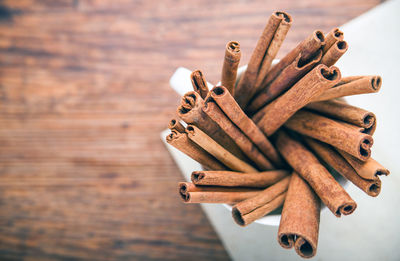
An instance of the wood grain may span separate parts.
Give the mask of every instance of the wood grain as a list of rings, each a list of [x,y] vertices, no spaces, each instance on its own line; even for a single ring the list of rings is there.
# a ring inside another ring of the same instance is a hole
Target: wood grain
[[[174,113],[180,99],[168,86],[169,77],[178,66],[202,70],[208,80],[215,83],[219,80],[226,43],[231,40],[239,40],[243,54],[241,65],[247,62],[268,17],[275,10],[286,10],[295,20],[278,56],[279,58],[316,28],[326,32],[377,5],[379,0],[336,1],[242,1],[235,3],[220,0],[188,1],[138,1],[62,0],[58,1],[6,0],[0,3],[0,260],[56,260],[63,259],[86,260],[226,260],[228,256],[199,206],[183,204],[176,193],[177,183],[182,177],[158,136]]]

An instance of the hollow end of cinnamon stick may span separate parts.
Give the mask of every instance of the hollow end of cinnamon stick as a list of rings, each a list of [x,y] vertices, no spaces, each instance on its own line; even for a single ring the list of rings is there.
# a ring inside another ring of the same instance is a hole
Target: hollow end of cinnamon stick
[[[314,246],[307,240],[302,237],[298,237],[294,245],[296,253],[299,255],[304,258],[310,258],[316,255],[316,247]]]
[[[273,15],[277,15],[275,16],[283,18],[283,21],[287,23],[292,23],[292,17],[287,13],[281,11],[277,11],[273,13],[275,14]]]
[[[191,178],[193,183],[197,182],[204,178],[205,174],[203,172],[199,171],[194,171],[192,174]]]
[[[375,76],[371,78],[371,85],[374,90],[376,90],[376,92],[379,91],[380,87],[381,89],[382,82],[382,78],[379,76]]]
[[[186,132],[189,134],[194,135],[195,130],[193,126],[192,125],[188,125],[186,128]]]
[[[369,112],[365,114],[362,119],[363,120],[364,126],[362,127],[366,128],[366,129],[371,127],[375,122],[376,117],[375,116],[372,112]]]
[[[341,77],[341,75],[340,71],[337,67],[333,66],[329,67],[329,68],[326,66],[320,65],[321,67],[321,75],[327,80],[331,81],[335,81]]]
[[[326,42],[325,41],[325,37],[322,31],[318,30],[317,30],[313,32],[314,38],[316,40],[322,43]]]
[[[379,178],[373,183],[372,183],[368,189],[368,195],[373,196],[371,197],[375,197],[379,195],[381,190],[381,182]]]
[[[348,45],[346,41],[341,40],[337,42],[336,45],[339,50],[344,51],[348,49]]]
[[[240,52],[240,44],[238,42],[234,41],[229,41],[231,42],[228,42],[226,46],[227,50],[231,52],[236,53]]]
[[[348,215],[352,213],[353,213],[357,206],[358,205],[354,202],[349,202],[339,207],[335,213],[336,216],[339,217],[340,217],[342,213],[344,215]]]
[[[371,157],[371,149],[370,149],[373,144],[373,141],[372,136],[368,136],[370,135],[366,136],[360,141],[359,150],[359,155],[360,159],[365,161],[366,160]]]
[[[340,40],[343,39],[344,34],[343,33],[339,28],[334,28],[333,31],[333,35],[334,35],[336,39]]]
[[[190,199],[190,193],[189,195],[187,186],[184,182],[180,182],[182,183],[179,183],[179,194],[184,202],[188,202]]]
[[[220,86],[217,86],[215,87],[211,90],[212,94],[210,95],[223,96],[221,95],[225,94],[225,90],[224,88]]]
[[[233,207],[232,210],[232,216],[234,220],[237,224],[241,226],[245,226],[247,225],[242,216],[242,213],[235,207]]]
[[[289,249],[293,247],[294,245],[294,236],[293,234],[289,234],[283,233],[279,235],[278,236],[278,241],[280,245],[284,248]]]
[[[178,132],[183,133],[185,132],[185,129],[183,125],[175,118],[171,119],[168,125],[168,127],[170,130],[174,130]]]

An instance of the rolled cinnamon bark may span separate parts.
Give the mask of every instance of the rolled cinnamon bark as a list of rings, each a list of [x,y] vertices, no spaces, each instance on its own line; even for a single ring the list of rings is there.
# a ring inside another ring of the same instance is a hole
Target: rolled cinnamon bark
[[[325,90],[331,87],[340,80],[340,72],[338,68],[333,66],[329,68],[321,64],[316,67],[305,76],[284,94],[266,106],[255,115],[260,114],[262,115],[261,119],[257,122],[257,126],[268,136],[272,135],[277,129],[281,126],[298,110],[308,104],[313,97],[318,96]]]
[[[180,123],[178,119],[174,118],[172,119],[171,119],[168,125],[168,127],[171,131],[175,130],[176,132],[183,133],[185,132],[185,127]]]
[[[231,187],[250,187],[265,188],[270,185],[274,184],[285,177],[289,175],[289,172],[285,170],[273,170],[269,171],[255,173],[245,173],[229,171],[196,171],[192,172],[191,181],[196,185],[220,186]]]
[[[284,178],[280,181],[260,192],[255,196],[247,199],[235,205],[232,209],[232,215],[236,223],[241,226],[245,226],[264,216],[272,211],[282,205],[285,199],[286,193],[290,180],[290,176]]]
[[[204,105],[204,101],[197,92],[192,91],[187,93],[183,96],[181,100],[181,104],[178,108],[177,113],[182,120],[188,124],[195,125],[204,132],[211,137],[218,143],[237,157],[242,160],[246,160],[246,158],[242,152],[230,137],[226,135],[216,123],[206,115],[206,113],[201,109]]]
[[[244,133],[271,162],[275,167],[280,168],[284,166],[284,162],[283,160],[275,148],[267,138],[251,119],[246,115],[226,88],[222,86],[218,86],[213,88],[210,92],[211,96],[229,119]]]
[[[308,61],[303,61],[301,52],[299,55],[291,64],[284,68],[278,76],[265,88],[258,93],[253,101],[250,102],[246,110],[252,113],[258,111],[260,108],[274,99],[287,90],[307,73],[317,64],[320,62],[322,55],[322,50],[317,50],[316,54],[313,58]]]
[[[211,97],[207,96],[206,100],[204,104],[203,110],[213,121],[217,123],[222,130],[232,139],[250,160],[254,162],[258,169],[263,170],[267,170],[274,169],[274,167],[271,163],[258,149],[247,137],[246,135],[242,133],[238,127],[226,116]]]
[[[301,54],[302,59],[301,62],[303,64],[307,64],[309,60],[313,58],[321,47],[326,43],[324,43],[325,39],[324,35],[320,30],[316,30],[309,36],[299,44],[283,58],[274,66],[270,70],[261,85],[261,89],[266,87],[280,74],[283,69],[292,64],[295,59]]]
[[[372,180],[376,180],[379,176],[384,175],[386,176],[390,174],[390,171],[384,167],[382,165],[372,158],[370,158],[366,161],[365,162],[361,161],[345,152],[341,150],[338,150],[338,151],[354,169],[357,173],[360,176],[365,179]]]
[[[364,128],[370,128],[374,123],[376,118],[373,113],[357,107],[348,104],[348,103],[336,100],[327,100],[329,101],[314,102],[307,105],[306,108],[317,112],[323,115],[329,116],[329,117],[347,122]]]
[[[259,72],[257,77],[256,86],[257,91],[268,73],[271,67],[273,59],[275,58],[291,26],[292,18],[288,14],[280,12],[276,12],[280,18],[284,18],[279,25],[274,34],[274,36],[264,56],[261,67],[259,68]]]
[[[242,201],[246,199],[255,196],[263,190],[252,188],[234,188],[214,187],[200,186],[196,186],[192,183],[186,182],[181,182],[178,184],[179,188],[179,194],[185,203],[217,203],[234,204]]]
[[[225,51],[224,64],[223,62],[221,81],[221,85],[225,86],[232,95],[234,95],[234,91],[236,80],[237,75],[237,71],[241,56],[240,46],[239,42],[231,41],[227,43]]]
[[[336,121],[320,115],[311,112],[306,110],[301,110],[291,117],[285,124],[286,127],[302,134],[329,144],[337,148],[345,151],[363,161],[367,160],[371,155],[371,147],[373,143],[373,139],[370,135],[358,132],[353,129],[343,125]]]
[[[341,40],[343,40],[344,36],[342,30],[341,32],[339,28],[334,28],[326,35],[325,40],[325,44],[322,48],[322,50],[324,54],[337,42]]]
[[[352,76],[343,78],[338,84],[322,93],[320,96],[313,98],[312,102],[328,100],[342,97],[361,94],[374,93],[379,91],[381,87],[382,81],[381,76]]]
[[[318,157],[323,161],[334,169],[340,174],[351,182],[367,194],[373,197],[379,195],[381,188],[381,181],[377,177],[373,180],[365,179],[358,175],[354,169],[337,151],[327,144],[318,141],[310,138],[305,137],[304,140]]]
[[[200,94],[200,96],[204,99],[207,95],[209,91],[207,84],[207,82],[201,70],[196,70],[192,72],[190,77],[194,91]]]
[[[341,40],[336,42],[327,50],[327,51],[322,57],[321,61],[319,62],[322,64],[324,64],[329,67],[335,64],[340,58],[348,49],[348,46],[346,41]]]
[[[312,188],[319,197],[335,216],[339,217],[342,215],[350,215],[356,208],[356,203],[337,182],[328,171],[308,149],[298,141],[291,137],[282,130],[279,130],[276,135],[276,146],[283,156],[298,174],[302,176]]]
[[[261,69],[262,74],[268,73],[268,68],[276,55],[291,25],[292,19],[287,13],[281,12],[274,12],[269,19],[267,24],[262,34],[259,39],[248,64],[246,71],[237,84],[234,96],[240,106],[244,108],[249,100],[255,93],[257,91],[256,84],[258,75]]]
[[[320,216],[320,200],[306,182],[295,172],[293,172],[291,180],[288,189],[282,212],[278,233],[278,241],[281,246],[288,249],[294,246],[297,253],[304,258],[310,258],[315,256],[317,250]]]
[[[205,133],[195,126],[193,125],[187,125],[186,131],[190,140],[191,140],[201,147],[206,151],[212,155],[226,166],[232,170],[243,172],[257,172],[259,171],[252,166],[236,157],[231,153],[220,145],[214,140]]]
[[[167,135],[166,140],[168,144],[170,144],[190,157],[204,166],[210,169],[215,170],[226,170],[227,168],[221,163],[211,155],[199,146],[191,141],[188,137],[186,133],[180,133],[172,130],[171,134]]]

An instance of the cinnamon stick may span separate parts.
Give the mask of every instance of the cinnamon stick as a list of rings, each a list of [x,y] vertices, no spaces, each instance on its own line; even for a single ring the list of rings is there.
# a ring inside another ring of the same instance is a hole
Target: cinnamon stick
[[[193,125],[187,125],[186,131],[190,140],[191,140],[201,147],[206,151],[212,155],[226,166],[233,170],[243,172],[257,172],[259,171],[247,163],[241,160],[225,149],[214,140],[205,133],[195,126]]]
[[[236,188],[214,187],[200,186],[196,186],[192,183],[186,182],[181,182],[178,184],[179,188],[179,194],[185,203],[217,203],[234,204],[256,195],[263,190],[252,188]]]
[[[290,180],[290,176],[284,178],[280,181],[260,192],[255,196],[247,199],[235,205],[232,209],[232,215],[236,223],[242,226],[246,226],[258,219],[264,216],[277,208],[282,205],[285,199],[286,193]]]
[[[166,140],[168,144],[170,144],[187,155],[194,160],[206,167],[213,170],[223,170],[228,169],[211,155],[199,146],[191,141],[188,137],[186,133],[180,133],[172,130],[171,134],[167,135]]]
[[[304,140],[318,157],[323,161],[334,169],[340,174],[359,188],[367,194],[373,197],[379,195],[381,188],[381,181],[376,177],[372,180],[365,179],[358,175],[354,169],[337,151],[327,144],[318,141],[310,138],[304,138]]]
[[[300,53],[296,59],[290,64],[282,70],[278,76],[266,87],[261,90],[256,96],[254,100],[250,102],[246,110],[252,113],[257,111],[263,106],[273,100],[292,86],[307,73],[316,65],[320,62],[322,55],[322,51],[317,49],[315,56],[308,60],[304,60],[302,52]]]
[[[317,112],[323,115],[329,116],[329,117],[347,122],[364,128],[370,128],[375,122],[376,117],[373,113],[363,109],[350,105],[345,102],[340,101],[336,100],[326,100],[328,101],[315,102],[308,104],[306,108]]]
[[[348,96],[361,94],[374,93],[378,92],[381,88],[382,80],[380,76],[352,76],[350,77],[345,77],[337,84],[331,88],[323,92],[320,96],[316,97],[312,100],[314,102],[328,100]]]
[[[334,28],[326,35],[325,40],[325,44],[322,48],[322,50],[324,54],[337,42],[341,40],[343,40],[344,36],[342,30],[341,32],[339,28]]]
[[[217,123],[222,130],[233,140],[249,159],[255,163],[259,170],[263,170],[274,169],[274,167],[271,163],[258,149],[248,138],[245,134],[242,133],[222,111],[211,97],[207,96],[206,100],[204,104],[203,110],[213,121]]]
[[[317,30],[313,32],[313,33],[300,43],[274,66],[270,70],[261,85],[261,89],[267,88],[274,79],[288,66],[293,63],[294,60],[299,57],[300,53],[302,58],[300,64],[308,64],[309,60],[316,56],[316,54],[321,48],[324,44],[325,39],[324,35],[321,31]]]
[[[324,53],[320,62],[322,64],[324,64],[329,67],[330,66],[334,65],[340,58],[348,49],[348,46],[346,41],[341,40],[336,42]]]
[[[281,12],[274,12],[269,19],[267,24],[262,33],[253,52],[244,75],[240,79],[235,91],[235,98],[241,107],[245,107],[250,98],[254,95],[257,90],[256,83],[260,70],[262,75],[268,72],[268,68],[276,55],[291,25],[292,19],[287,13]]]
[[[281,96],[266,106],[255,115],[256,118],[258,114],[262,115],[261,119],[257,122],[257,126],[268,136],[272,135],[277,129],[281,126],[298,110],[308,104],[313,97],[318,96],[325,90],[331,87],[340,80],[340,72],[338,68],[333,66],[329,68],[324,65],[320,64],[311,71],[286,92]]]
[[[379,176],[384,175],[386,176],[390,174],[390,171],[384,167],[382,165],[372,158],[370,158],[366,161],[365,162],[361,161],[345,152],[340,150],[338,150],[338,151],[354,169],[357,173],[360,176],[365,179],[372,180],[376,180]]]
[[[277,132],[276,146],[283,156],[298,174],[302,176],[312,188],[319,197],[335,216],[339,217],[342,215],[349,215],[354,211],[357,205],[342,187],[337,182],[328,171],[308,149],[298,141],[288,135],[283,131],[281,130]]]
[[[343,125],[334,120],[328,118],[305,110],[301,110],[294,115],[285,123],[286,127],[302,134],[329,144],[337,148],[345,151],[363,161],[367,160],[371,155],[371,147],[373,143],[373,139],[370,135],[358,132],[353,129]]]
[[[174,118],[172,119],[171,119],[168,125],[168,127],[171,131],[175,130],[176,132],[183,133],[185,132],[185,127],[180,123],[178,119]]]
[[[207,95],[209,91],[207,84],[207,82],[201,70],[196,70],[191,73],[190,77],[194,91],[200,94],[200,96],[204,99]]]
[[[236,79],[237,75],[237,71],[241,56],[240,45],[237,41],[231,41],[227,43],[225,51],[224,64],[223,62],[221,81],[221,85],[225,86],[232,95],[234,95]]]
[[[315,256],[317,250],[320,216],[320,200],[306,182],[295,172],[293,172],[291,180],[288,189],[282,212],[278,233],[278,241],[281,246],[288,249],[294,247],[297,254],[304,258],[310,258]]]
[[[231,94],[227,90],[224,86],[217,86],[210,91],[210,95],[220,108],[231,121],[244,133],[271,162],[274,166],[280,168],[284,166],[283,160],[275,148],[268,139],[257,126],[244,112],[237,103]]]
[[[188,124],[195,125],[204,132],[211,137],[218,143],[237,157],[243,160],[247,159],[242,152],[230,137],[226,135],[216,123],[206,115],[206,113],[201,109],[204,105],[204,101],[197,92],[192,91],[187,93],[182,97],[181,101],[181,105],[178,107],[177,112],[178,116],[185,122]]]
[[[231,187],[251,187],[264,188],[274,184],[285,177],[288,176],[289,172],[285,170],[273,170],[256,173],[245,173],[229,171],[196,171],[192,172],[191,181],[196,185],[220,186]]]

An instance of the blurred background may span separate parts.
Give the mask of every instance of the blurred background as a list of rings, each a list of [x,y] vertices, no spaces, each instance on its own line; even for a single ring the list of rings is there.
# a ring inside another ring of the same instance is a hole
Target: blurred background
[[[241,65],[246,64],[270,14],[276,10],[283,10],[292,15],[294,22],[278,55],[278,59],[314,30],[320,29],[326,32],[351,20],[382,2],[378,0],[286,1],[273,0],[235,1],[206,0],[202,1],[134,1],[70,0],[58,1],[10,0],[0,2],[0,260],[183,260],[228,260],[229,256],[198,205],[184,205],[178,197],[177,184],[183,177],[158,136],[175,112],[180,97],[167,85],[169,78],[177,67],[183,66],[192,70],[201,69],[212,84],[219,81],[225,45],[230,40],[240,41],[243,55]]]

